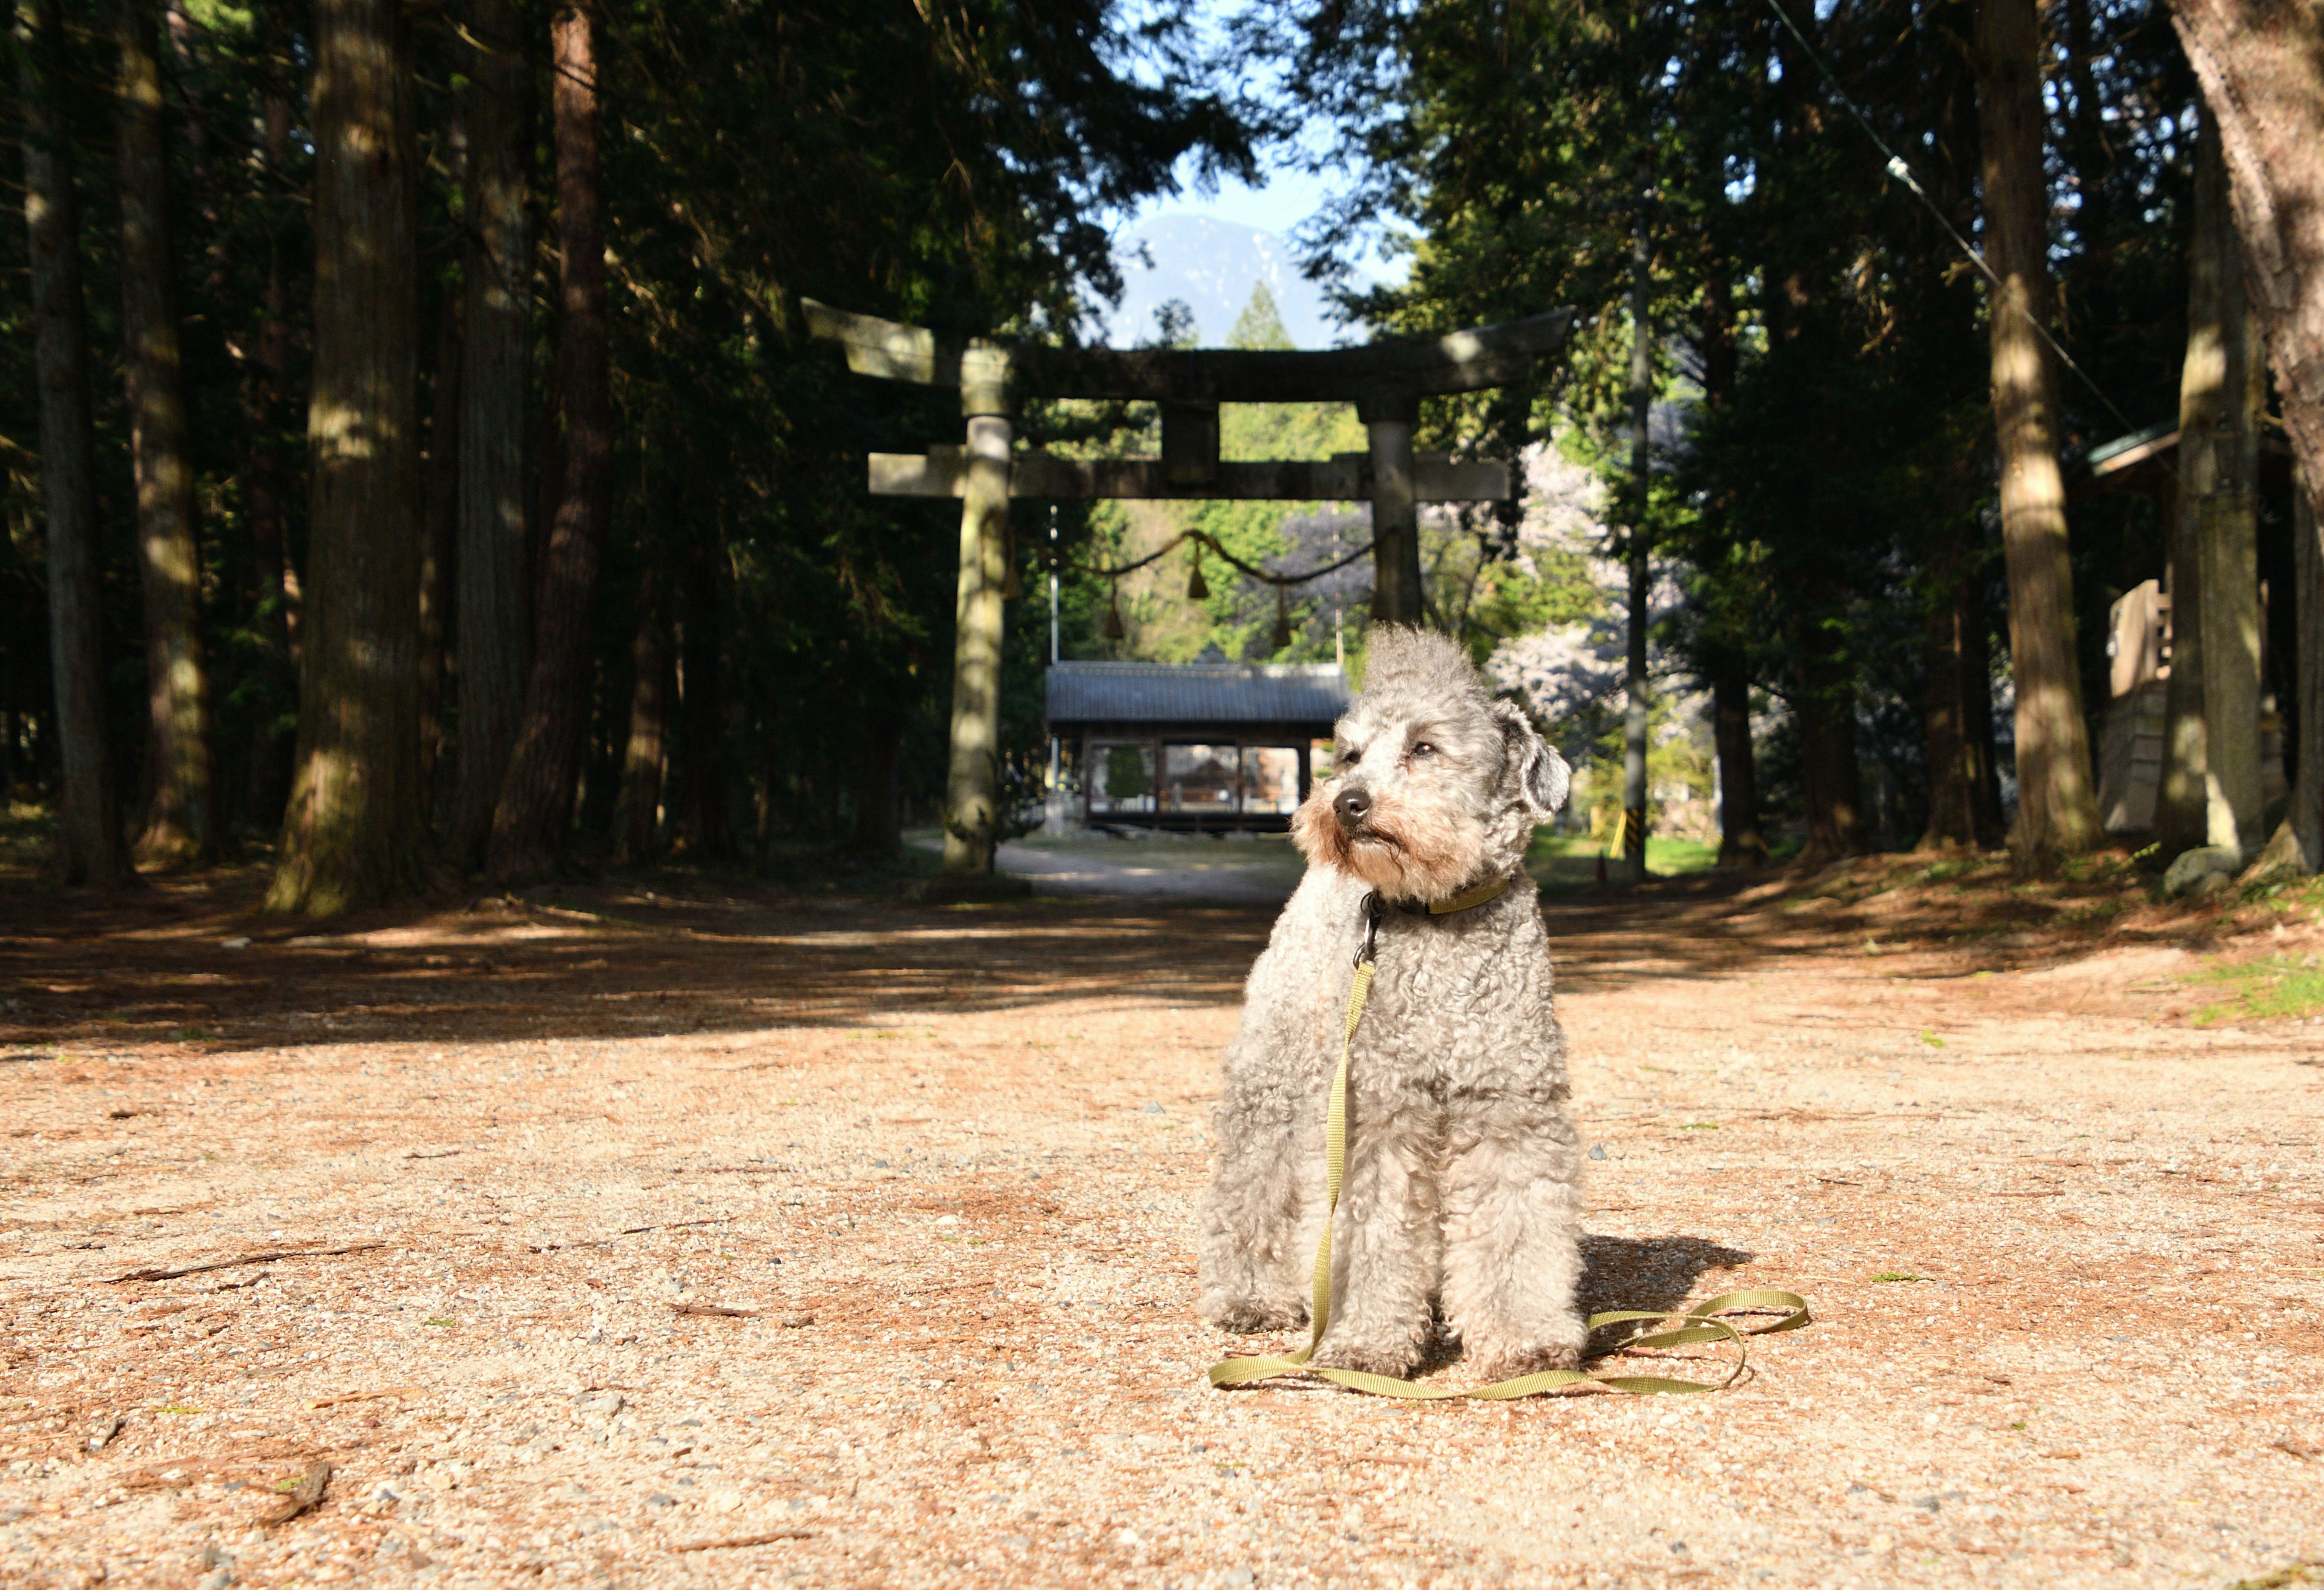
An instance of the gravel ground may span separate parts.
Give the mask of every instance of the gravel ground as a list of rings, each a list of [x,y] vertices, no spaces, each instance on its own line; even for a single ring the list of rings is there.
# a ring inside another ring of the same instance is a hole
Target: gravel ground
[[[1265,911],[1080,899],[944,911],[688,883],[579,888],[314,935],[254,916],[246,879],[102,908],[14,889],[0,902],[0,1585],[2227,1585],[2324,1559],[2324,1027],[2192,1028],[2188,918],[2075,941],[1946,938],[1932,899],[1669,887],[1625,902],[1554,901],[1581,1113],[1592,1139],[1591,1304],[1661,1306],[1748,1285],[1809,1293],[1818,1324],[1753,1344],[1748,1377],[1720,1396],[1410,1407],[1296,1386],[1213,1393],[1200,1373],[1230,1345],[1193,1318],[1192,1212],[1208,1162],[1206,1105]],[[2264,938],[2273,954],[2317,948],[2299,928]]]

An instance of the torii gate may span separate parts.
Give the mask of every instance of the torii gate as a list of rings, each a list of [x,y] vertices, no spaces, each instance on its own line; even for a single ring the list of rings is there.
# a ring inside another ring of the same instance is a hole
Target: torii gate
[[[966,425],[966,448],[932,448],[927,455],[870,454],[869,485],[872,494],[964,497],[944,871],[962,879],[990,877],[999,827],[999,701],[1010,497],[1370,501],[1377,614],[1388,619],[1417,624],[1423,617],[1416,505],[1423,501],[1506,501],[1512,493],[1508,465],[1415,455],[1412,439],[1420,399],[1520,383],[1536,358],[1562,350],[1575,317],[1570,309],[1447,335],[1333,350],[1094,349],[938,340],[931,331],[802,300],[812,337],[841,344],[853,373],[959,390]],[[1036,450],[1012,456],[1012,415],[1025,397],[1157,402],[1162,412],[1161,458],[1074,461]],[[1219,411],[1222,402],[1352,402],[1368,431],[1369,453],[1320,460],[1222,462]]]

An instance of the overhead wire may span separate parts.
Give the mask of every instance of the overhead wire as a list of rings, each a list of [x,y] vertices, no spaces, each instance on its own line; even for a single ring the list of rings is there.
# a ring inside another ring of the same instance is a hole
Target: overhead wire
[[[1778,0],[1766,0],[1768,6],[1798,43],[1821,77],[1833,99],[1854,118],[1886,161],[1886,171],[1917,197],[1963,254],[1987,279],[1998,295],[2003,291],[2003,282],[1982,253],[1955,227],[1951,220],[1922,187],[1906,162],[1882,136],[1867,114],[1841,85],[1838,78]],[[2031,310],[2019,310],[2065,367],[2072,371],[2127,431],[2140,429]]]

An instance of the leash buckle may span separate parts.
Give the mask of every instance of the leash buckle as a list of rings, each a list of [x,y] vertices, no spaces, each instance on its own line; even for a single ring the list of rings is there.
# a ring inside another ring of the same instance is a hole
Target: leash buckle
[[[1379,893],[1374,892],[1367,894],[1362,904],[1364,925],[1361,944],[1353,960],[1359,966],[1376,960],[1377,929],[1385,913],[1385,905]]]

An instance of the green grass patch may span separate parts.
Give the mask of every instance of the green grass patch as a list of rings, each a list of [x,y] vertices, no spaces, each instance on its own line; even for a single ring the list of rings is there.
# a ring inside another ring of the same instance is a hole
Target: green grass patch
[[[447,1327],[455,1326],[456,1321],[450,1317],[429,1318],[422,1322],[423,1326],[432,1327]]]
[[[2222,988],[2227,996],[2198,1010],[2191,1020],[2197,1027],[2206,1027],[2225,1021],[2266,1021],[2324,1013],[2324,965],[2315,957],[2295,958],[2277,957],[2207,969],[2188,981]]]
[[[1537,829],[1525,858],[1527,870],[1546,892],[1560,894],[1574,893],[1595,886],[1598,864],[1608,841],[1582,834],[1563,833]],[[1717,843],[1649,836],[1646,846],[1646,864],[1649,878],[1671,878],[1710,871],[1717,864]],[[1619,877],[1619,856],[1605,854],[1609,874]]]

